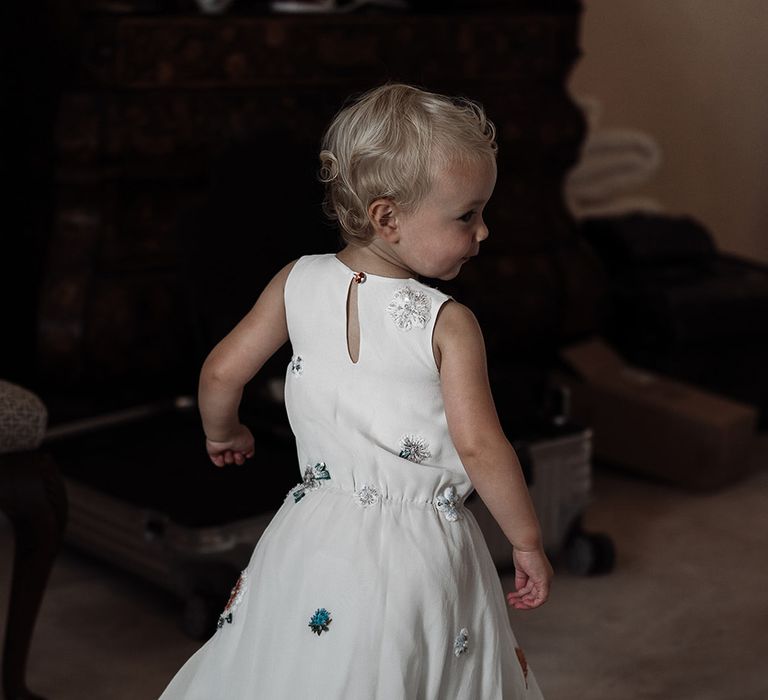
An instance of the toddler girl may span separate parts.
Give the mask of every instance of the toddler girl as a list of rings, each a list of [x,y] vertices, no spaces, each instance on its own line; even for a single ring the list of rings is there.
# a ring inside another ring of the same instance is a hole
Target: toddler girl
[[[507,603],[517,609],[537,608],[547,599],[552,570],[542,549],[540,530],[514,450],[502,433],[489,387],[482,334],[470,310],[419,279],[451,280],[472,260],[489,234],[482,215],[496,183],[494,127],[477,104],[391,83],[363,95],[336,115],[323,139],[320,176],[327,186],[326,209],[338,221],[346,245],[338,254],[308,255],[288,264],[269,283],[247,316],[212,351],[201,372],[199,398],[208,454],[215,465],[241,464],[255,453],[253,436],[237,417],[243,387],[288,339],[294,353],[286,372],[285,403],[297,445],[301,481],[289,494],[262,536],[221,617],[215,635],[179,670],[161,700],[315,700],[506,700],[542,697],[511,630],[499,578],[475,519],[463,504],[474,487],[511,542],[516,570],[514,591],[507,594]]]

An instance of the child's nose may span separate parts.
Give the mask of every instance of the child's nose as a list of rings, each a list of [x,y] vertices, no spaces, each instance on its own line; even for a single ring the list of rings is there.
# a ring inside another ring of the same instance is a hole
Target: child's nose
[[[488,238],[489,234],[489,230],[485,222],[481,220],[480,224],[476,232],[475,236],[477,241],[480,242]]]

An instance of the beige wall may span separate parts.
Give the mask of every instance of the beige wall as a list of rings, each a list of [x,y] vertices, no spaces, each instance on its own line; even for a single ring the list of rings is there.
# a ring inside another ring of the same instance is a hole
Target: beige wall
[[[663,163],[655,178],[639,192],[656,197],[670,214],[689,214],[701,220],[711,230],[720,249],[768,262],[768,0],[584,0],[581,43],[584,54],[574,71],[570,85],[572,93],[594,95],[603,101],[602,126],[638,128],[653,135],[662,147]]]

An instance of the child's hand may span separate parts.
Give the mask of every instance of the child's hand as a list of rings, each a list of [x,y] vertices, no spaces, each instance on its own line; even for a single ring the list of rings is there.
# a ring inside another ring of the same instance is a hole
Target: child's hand
[[[206,448],[210,458],[215,465],[219,467],[234,463],[240,465],[244,463],[245,459],[252,457],[255,452],[254,439],[249,429],[241,423],[236,430],[231,439],[224,441],[214,441],[206,438]]]
[[[553,574],[553,570],[542,548],[530,551],[513,550],[513,558],[516,571],[515,578],[515,591],[507,593],[507,603],[516,609],[530,609],[538,607],[546,601],[549,595],[550,584]]]

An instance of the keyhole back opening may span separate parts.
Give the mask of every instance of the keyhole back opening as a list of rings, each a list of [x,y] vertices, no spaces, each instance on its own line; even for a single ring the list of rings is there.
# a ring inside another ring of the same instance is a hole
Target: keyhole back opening
[[[358,288],[366,279],[365,273],[359,272],[354,275],[349,285],[346,304],[346,338],[348,355],[351,362],[355,364],[359,361],[360,347],[360,330],[358,304]]]

